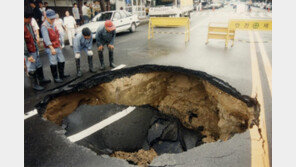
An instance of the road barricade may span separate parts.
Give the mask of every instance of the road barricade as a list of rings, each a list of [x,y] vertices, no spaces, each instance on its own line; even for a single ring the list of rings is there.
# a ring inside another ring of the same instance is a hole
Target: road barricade
[[[208,33],[208,37],[206,43],[207,44],[209,39],[224,39],[225,41],[225,47],[228,47],[228,41],[231,40],[233,41],[232,44],[233,47],[234,43],[235,32],[238,30],[258,31],[271,31],[272,29],[272,20],[260,20],[240,19],[233,19],[228,22],[228,26],[227,27],[225,26],[223,27],[213,26],[213,24],[218,24],[216,23],[210,23],[209,26]]]
[[[227,23],[216,23],[210,22],[208,28],[208,34],[206,44],[208,44],[210,38],[211,39],[220,39],[225,40],[225,47],[229,46],[228,45],[228,41],[231,40],[232,40],[232,47],[234,43],[235,30],[229,30]]]
[[[150,39],[154,37],[154,33],[158,33],[175,34],[185,34],[185,42],[188,42],[190,38],[190,21],[188,17],[175,17],[177,18],[171,17],[151,17],[149,20],[148,39]],[[158,31],[154,31],[154,27],[185,27],[185,32],[174,32]]]

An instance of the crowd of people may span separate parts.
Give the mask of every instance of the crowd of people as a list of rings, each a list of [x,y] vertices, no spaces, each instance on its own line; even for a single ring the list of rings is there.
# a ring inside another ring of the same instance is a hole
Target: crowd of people
[[[89,28],[83,28],[81,33],[78,33],[75,37],[75,30],[80,22],[81,17],[80,16],[77,7],[75,3],[72,12],[74,17],[70,15],[69,11],[66,11],[64,19],[61,19],[57,13],[53,10],[48,8],[46,4],[41,2],[37,4],[30,1],[30,6],[33,10],[25,10],[24,17],[24,60],[25,70],[31,81],[31,85],[34,90],[40,91],[45,89],[44,85],[51,82],[51,80],[44,78],[42,63],[40,59],[39,50],[40,45],[43,45],[48,58],[53,79],[55,83],[61,83],[71,75],[65,74],[65,58],[61,49],[65,47],[64,36],[66,31],[69,40],[69,44],[73,47],[73,58],[75,58],[77,73],[77,77],[81,77],[82,75],[80,68],[80,63],[81,51],[85,51],[88,57],[89,71],[93,73],[97,72],[93,69],[93,50],[92,52],[93,42],[92,33]],[[105,66],[103,54],[104,46],[107,46],[109,53],[109,64],[111,68],[115,67],[113,56],[114,42],[116,35],[116,29],[111,20],[107,20],[104,27],[99,27],[96,33],[97,50],[98,52],[100,63],[100,70],[104,70]],[[85,2],[82,11],[82,17],[84,21],[92,17],[88,17],[89,7]],[[101,12],[98,8],[97,10],[93,10],[95,16],[95,12]]]

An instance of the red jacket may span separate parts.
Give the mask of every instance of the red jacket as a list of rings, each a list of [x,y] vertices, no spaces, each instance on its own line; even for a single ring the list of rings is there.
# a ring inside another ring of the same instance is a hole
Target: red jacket
[[[60,46],[59,33],[57,27],[55,26],[53,30],[51,27],[47,26],[48,25],[44,23],[44,24],[48,31],[50,41],[51,41],[53,47],[55,48],[59,48],[61,45]],[[44,45],[47,49],[49,47],[44,43]]]
[[[33,36],[30,32],[26,25],[24,25],[24,39],[26,43],[28,52],[31,53],[37,52],[36,51],[36,49]]]

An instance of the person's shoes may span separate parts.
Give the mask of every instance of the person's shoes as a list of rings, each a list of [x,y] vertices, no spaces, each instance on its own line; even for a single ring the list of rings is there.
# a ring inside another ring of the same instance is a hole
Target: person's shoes
[[[38,83],[38,80],[37,75],[35,71],[31,72],[29,72],[29,76],[31,81],[31,85],[34,90],[41,91],[45,89],[45,88]]]
[[[93,68],[93,57],[92,56],[88,56],[89,72],[90,70],[91,73],[95,73],[96,72]]]
[[[36,69],[36,74],[40,84],[47,84],[51,82],[51,80],[47,79],[44,78],[43,68],[41,67],[40,67]]]
[[[80,59],[78,58],[79,59],[75,59],[76,63],[77,73],[77,77],[81,77],[82,75],[81,71],[80,70]]]
[[[64,73],[65,62],[58,62],[58,69],[59,75],[61,79],[65,79],[71,76],[69,75]]]
[[[113,68],[117,67],[116,66],[114,63],[110,63],[110,67]]]
[[[102,64],[101,65],[100,70],[105,70],[105,68],[106,68],[104,63]]]
[[[57,83],[61,83],[64,81],[58,77],[57,69],[57,65],[50,65],[52,75],[54,79],[54,82]]]

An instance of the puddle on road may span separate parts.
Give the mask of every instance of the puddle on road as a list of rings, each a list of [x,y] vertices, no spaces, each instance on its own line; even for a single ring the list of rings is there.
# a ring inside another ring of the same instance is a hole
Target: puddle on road
[[[162,114],[178,120],[170,123],[172,131],[176,130],[174,123],[179,121],[181,126],[188,130],[194,132],[200,140],[195,146],[205,143],[214,142],[218,140],[226,141],[237,133],[242,133],[254,125],[258,125],[259,109],[259,105],[256,100],[247,96],[243,96],[228,84],[218,79],[203,72],[189,70],[177,67],[169,67],[153,65],[133,67],[128,69],[120,70],[105,74],[97,74],[100,75],[106,75],[99,81],[93,78],[81,84],[87,85],[88,82],[95,82],[94,86],[87,86],[79,91],[75,90],[62,93],[51,97],[41,105],[45,110],[43,117],[59,125],[61,125],[63,119],[73,112],[78,107],[83,104],[92,105],[115,104],[129,106],[139,106],[148,105],[156,109]],[[146,166],[156,156],[155,147],[144,150],[142,149],[132,153],[124,150],[114,152],[110,155],[125,159],[132,163]],[[166,143],[165,147],[175,149],[177,144],[170,141],[172,143]],[[161,128],[165,121],[153,122]],[[159,144],[159,149],[165,145],[157,142],[152,144]],[[180,145],[181,152],[187,150]]]

